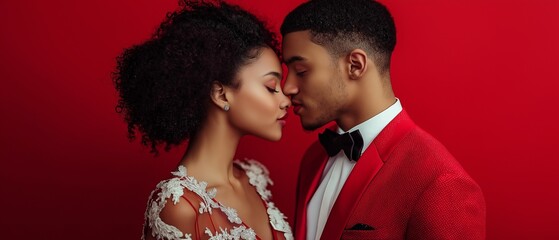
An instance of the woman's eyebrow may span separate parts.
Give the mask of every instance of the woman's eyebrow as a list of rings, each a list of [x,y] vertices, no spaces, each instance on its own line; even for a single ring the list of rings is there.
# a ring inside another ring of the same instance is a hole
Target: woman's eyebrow
[[[266,74],[263,75],[263,77],[266,76],[271,75],[279,79],[281,79],[281,74],[279,72],[275,72],[274,71],[270,72]]]

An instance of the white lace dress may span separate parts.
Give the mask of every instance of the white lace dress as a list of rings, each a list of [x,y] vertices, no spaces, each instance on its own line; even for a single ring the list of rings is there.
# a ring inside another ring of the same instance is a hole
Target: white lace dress
[[[214,188],[206,191],[207,183],[202,181],[198,181],[187,174],[187,169],[183,166],[179,166],[178,170],[172,173],[174,177],[160,182],[152,192],[149,198],[145,215],[145,222],[142,240],[149,234],[158,239],[172,240],[177,239],[209,239],[213,240],[224,239],[259,239],[253,230],[246,225],[239,217],[236,210],[228,207],[215,200],[217,190]],[[212,215],[223,215],[227,222],[224,227],[219,223],[219,227],[213,226],[213,230],[206,226],[204,230],[204,237],[199,233],[184,233],[174,226],[167,224],[160,219],[160,213],[169,199],[176,205],[185,194],[190,194],[196,197],[200,202],[198,206],[197,225],[198,227],[198,219],[204,217],[213,225],[216,221],[212,219]],[[234,163],[239,166],[245,171],[251,185],[255,187],[263,202],[267,209],[270,225],[273,229],[273,235],[274,239],[293,239],[291,229],[283,213],[279,211],[271,200],[271,192],[266,188],[273,183],[269,177],[269,171],[261,164],[254,160],[248,160],[240,161],[236,160]]]

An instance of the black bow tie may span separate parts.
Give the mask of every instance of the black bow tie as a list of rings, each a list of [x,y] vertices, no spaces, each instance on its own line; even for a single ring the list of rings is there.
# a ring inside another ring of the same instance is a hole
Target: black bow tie
[[[342,149],[349,160],[357,161],[360,157],[363,146],[363,139],[358,129],[350,133],[339,134],[331,130],[327,129],[321,134],[319,134],[319,140],[327,152],[330,157],[336,155]]]

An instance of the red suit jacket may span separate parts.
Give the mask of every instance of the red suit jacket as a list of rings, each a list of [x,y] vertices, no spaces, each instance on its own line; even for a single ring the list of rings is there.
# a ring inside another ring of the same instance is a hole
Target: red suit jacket
[[[401,111],[382,131],[365,151],[353,169],[333,206],[320,239],[485,239],[485,203],[481,189],[440,142],[414,124],[405,111]],[[298,181],[295,226],[295,239],[306,239],[306,224],[307,206],[318,186],[328,157],[325,151],[319,143],[315,142],[306,152],[301,163],[300,173]],[[371,230],[355,229],[356,224],[365,225],[375,228]]]

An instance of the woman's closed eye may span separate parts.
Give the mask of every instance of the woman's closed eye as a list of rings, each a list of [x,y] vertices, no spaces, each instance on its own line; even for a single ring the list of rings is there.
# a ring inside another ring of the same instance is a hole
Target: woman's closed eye
[[[272,93],[279,93],[279,90],[275,89],[277,88],[266,87],[269,92]]]

